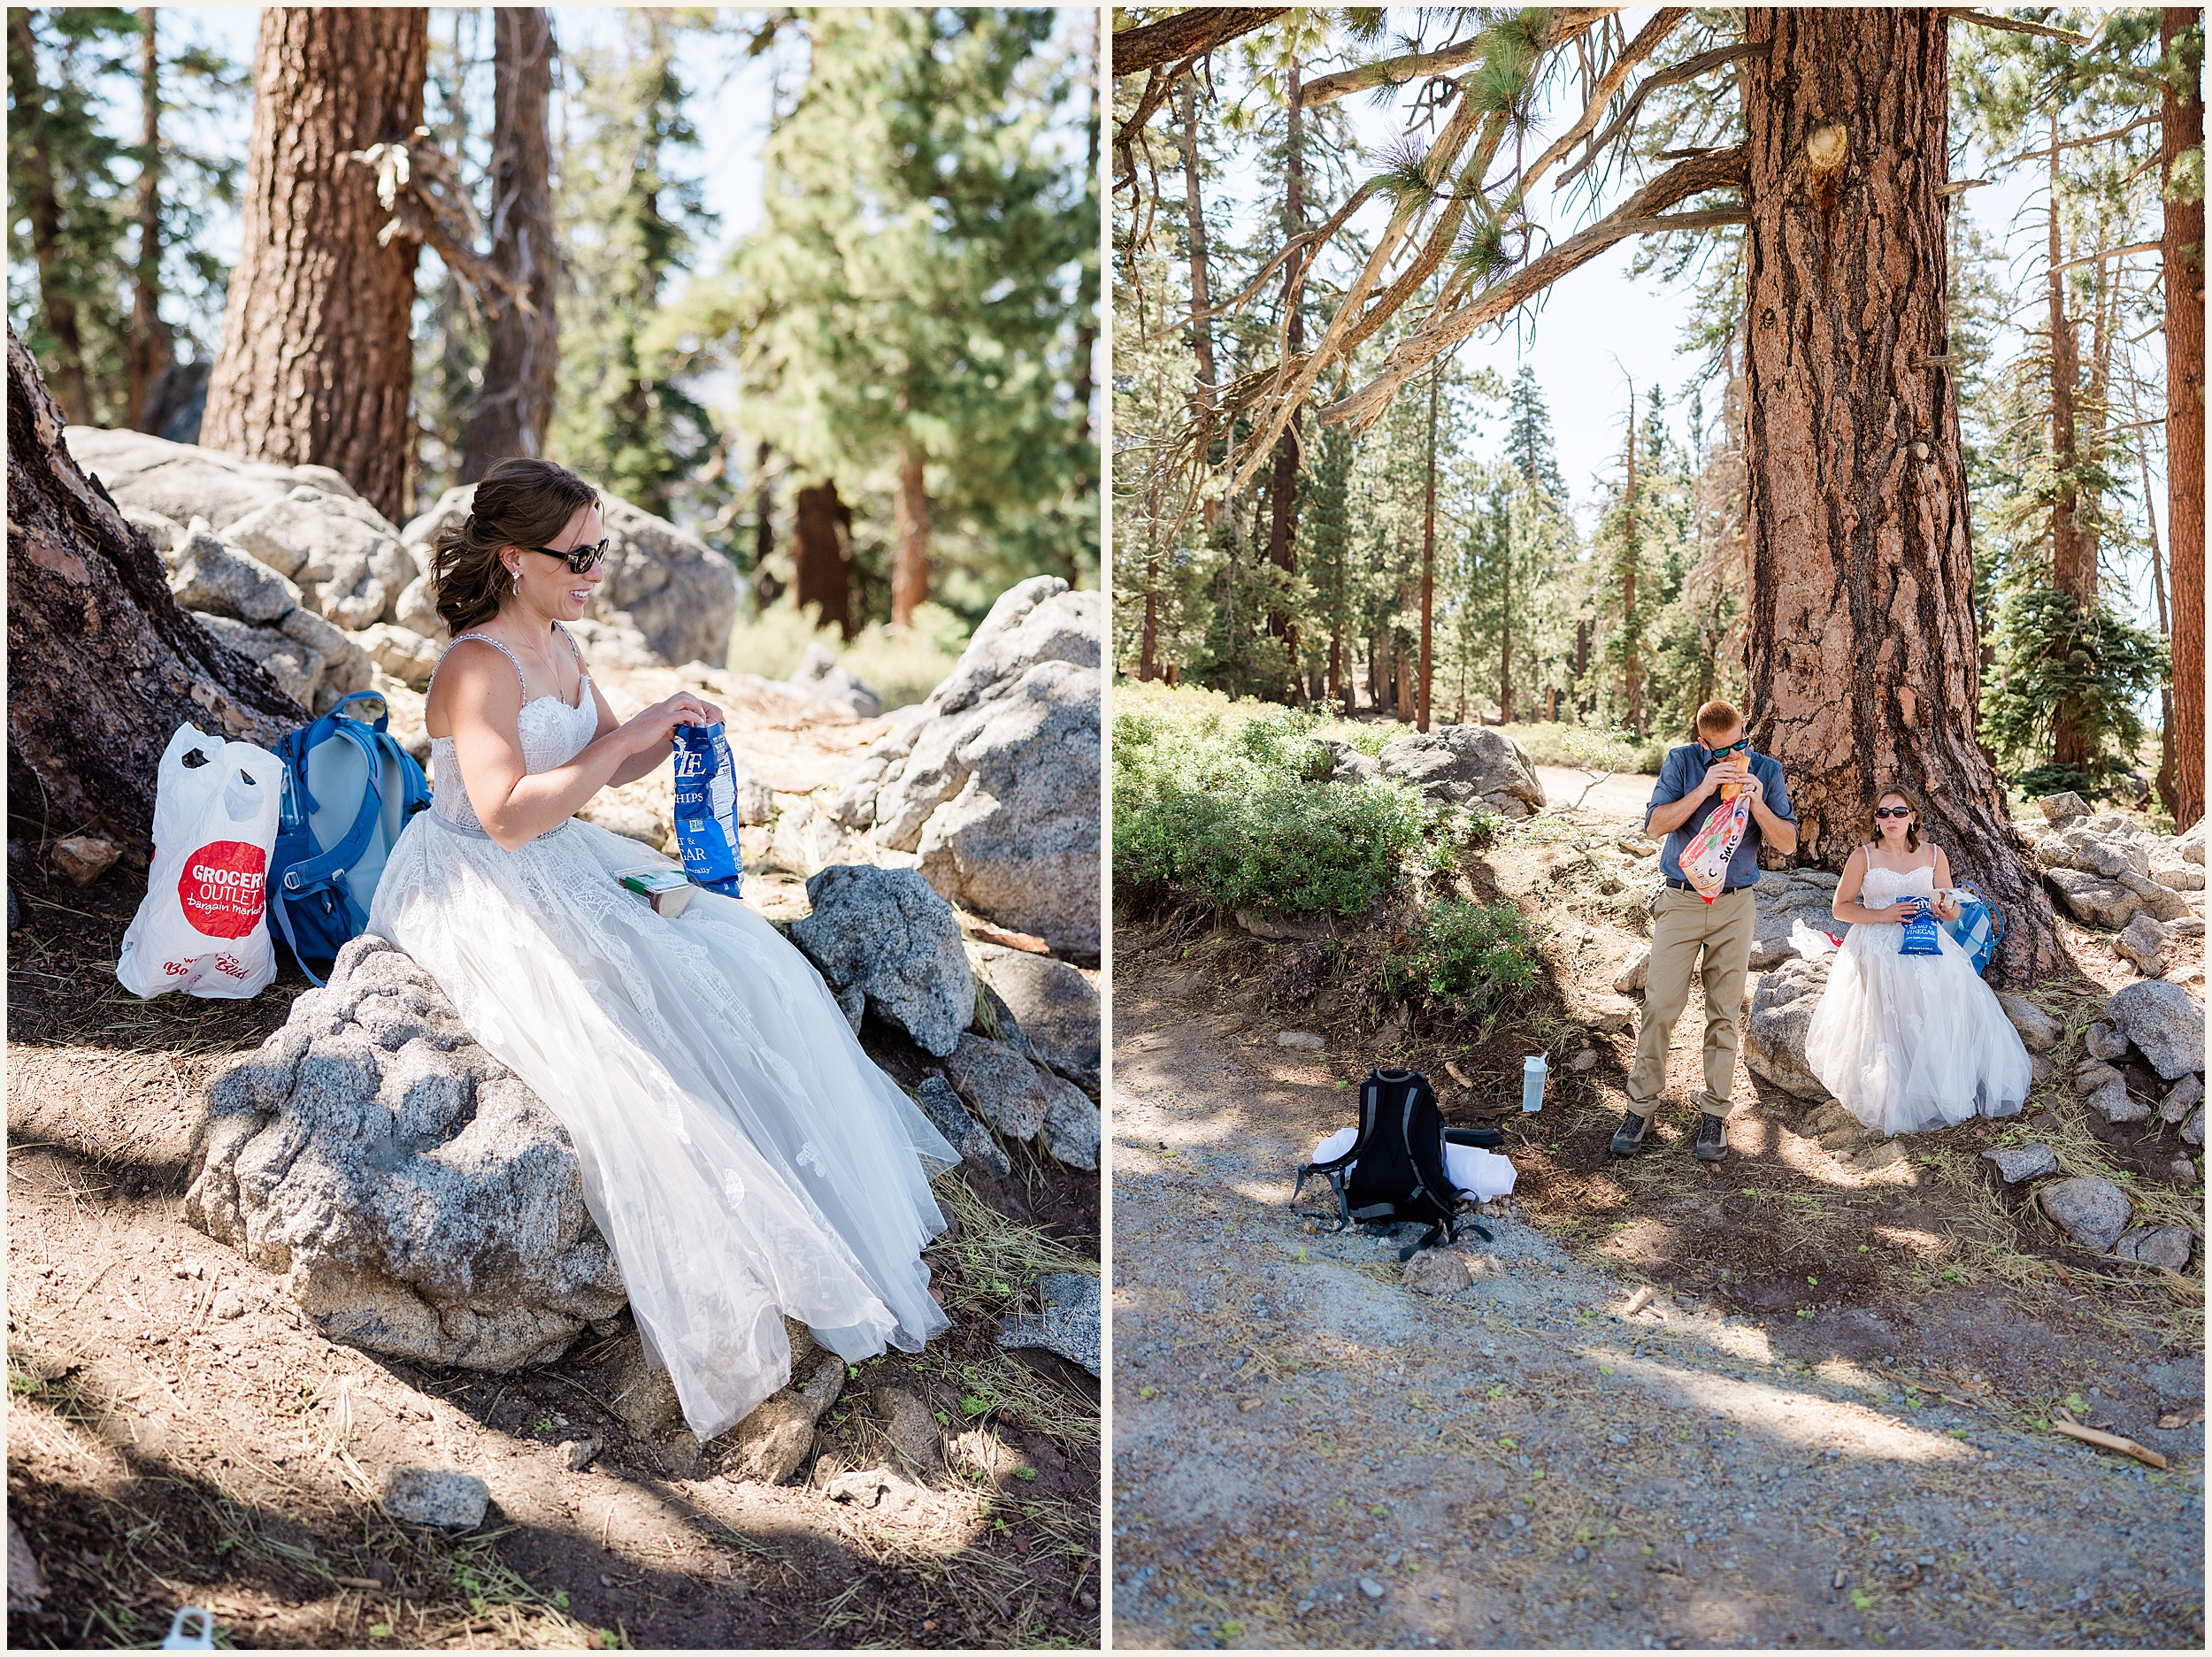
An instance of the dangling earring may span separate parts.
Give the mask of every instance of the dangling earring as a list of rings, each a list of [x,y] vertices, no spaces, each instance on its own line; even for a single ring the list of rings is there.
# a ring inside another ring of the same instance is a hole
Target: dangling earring
[[[511,569],[513,593],[518,595],[519,592],[520,578],[518,566]]]

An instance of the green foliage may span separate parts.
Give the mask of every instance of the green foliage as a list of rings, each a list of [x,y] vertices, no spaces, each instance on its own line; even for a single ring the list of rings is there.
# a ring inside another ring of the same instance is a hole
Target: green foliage
[[[737,618],[726,660],[731,671],[757,673],[772,679],[787,679],[810,646],[818,644],[836,654],[840,664],[880,694],[887,711],[923,701],[952,670],[972,631],[963,618],[941,605],[926,602],[918,607],[910,626],[897,633],[881,621],[871,622],[847,645],[835,625],[816,628],[814,611],[803,612],[782,605]]]
[[[677,60],[697,25],[683,12],[636,8],[625,13],[625,38],[617,47],[569,55],[579,88],[562,157],[558,206],[564,252],[560,303],[560,387],[549,445],[566,464],[603,487],[658,515],[675,516],[677,494],[707,460],[718,440],[713,422],[687,388],[672,354],[651,330],[664,294],[715,221],[703,207],[699,180],[677,171],[678,159],[700,142],[686,110],[690,96]]]
[[[1212,693],[1130,687],[1118,697],[1115,727],[1115,883],[1127,895],[1147,900],[1188,894],[1220,909],[1267,906],[1289,913],[1362,914],[1386,894],[1408,868],[1439,867],[1453,858],[1453,819],[1404,785],[1383,780],[1356,786],[1327,784],[1328,750],[1318,739],[1342,730],[1314,715],[1255,702],[1233,702]]]
[[[1637,737],[1633,733],[1555,722],[1504,724],[1496,728],[1520,743],[1537,763],[1601,772],[1655,775],[1663,763],[1668,744]]]
[[[1486,905],[1446,898],[1427,906],[1411,934],[1385,957],[1385,986],[1392,994],[1421,996],[1432,1006],[1474,1019],[1494,1016],[1534,987],[1539,977],[1538,932],[1509,901]]]
[[[2016,592],[2007,602],[1999,625],[2000,647],[1994,671],[1984,680],[1981,734],[2006,767],[2021,770],[2020,785],[2047,793],[2058,768],[2078,780],[2055,785],[2105,794],[2117,777],[2128,770],[2145,734],[2138,702],[2166,679],[2171,669],[2167,647],[2160,637],[2105,606],[2085,613],[2078,600],[2048,587],[2034,587]],[[2048,764],[2054,724],[2062,712],[2070,715],[2091,756],[2090,765],[2077,771]]]
[[[833,476],[849,495],[865,498],[866,473],[893,479],[903,456],[924,461],[938,597],[976,617],[1011,582],[1048,569],[1078,579],[1096,569],[1097,464],[1083,398],[1095,303],[1096,202],[1088,173],[1058,151],[1051,124],[1080,93],[1079,63],[1048,50],[1055,25],[1050,9],[876,9],[803,13],[810,50],[805,82],[793,106],[776,119],[766,147],[763,219],[724,271],[687,295],[678,323],[736,359],[743,391],[738,420],[795,461],[803,482]]]

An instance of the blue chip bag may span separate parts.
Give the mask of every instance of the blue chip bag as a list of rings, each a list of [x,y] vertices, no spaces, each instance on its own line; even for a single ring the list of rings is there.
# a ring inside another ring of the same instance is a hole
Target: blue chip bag
[[[741,894],[742,873],[736,809],[734,766],[721,723],[706,725],[683,725],[674,735],[674,829],[686,875],[706,889],[735,898]]]

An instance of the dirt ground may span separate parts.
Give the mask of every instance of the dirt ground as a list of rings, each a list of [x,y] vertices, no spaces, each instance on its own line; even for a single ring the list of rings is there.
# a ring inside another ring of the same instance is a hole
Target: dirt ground
[[[1657,1147],[1625,1162],[1608,1155],[1633,1033],[1609,982],[1636,939],[1636,920],[1584,851],[1621,825],[1596,811],[1498,848],[1463,871],[1471,895],[1514,898],[1554,924],[1542,991],[1517,1018],[1489,1032],[1397,1013],[1372,995],[1358,945],[1267,945],[1196,919],[1116,924],[1115,1618],[1117,1644],[1133,1646],[2200,1646],[2203,1642],[2202,1262],[2170,1280],[2083,1255],[1995,1181],[1978,1153],[2001,1139],[2037,1137],[2130,1176],[2139,1205],[2202,1225],[2200,1191],[2176,1172],[2172,1128],[2092,1129],[2062,1084],[2093,1009],[2122,974],[2106,943],[2080,932],[2069,940],[2091,980],[2045,997],[2070,1030],[2024,1119],[1884,1141],[1739,1071],[1727,1162],[1710,1170],[1688,1155],[1696,1119],[1686,1102],[1662,1109]],[[1467,1290],[1432,1299],[1402,1285],[1397,1244],[1316,1223],[1326,1192],[1290,1205],[1294,1173],[1321,1136],[1349,1123],[1358,1078],[1386,1062],[1434,1077],[1449,1121],[1503,1126],[1518,1185],[1462,1250],[1476,1276]],[[2161,1471],[2051,1432],[2058,1409],[2164,1454]],[[1675,1033],[1671,1099],[1694,1085],[1701,1010],[1695,999]],[[1520,1057],[1545,1047],[1555,1066],[1543,1111],[1517,1112]],[[1292,1031],[1323,1036],[1319,1052],[1277,1044]]]
[[[42,1608],[9,1613],[10,1645],[73,1647],[157,1644],[179,1605],[211,1607],[220,1644],[246,1647],[1019,1647],[1098,1644],[1099,1383],[1055,1354],[997,1349],[997,1320],[1024,1301],[1022,1261],[1097,1262],[1099,1184],[1013,1146],[1014,1174],[1000,1181],[969,1166],[940,1178],[940,1196],[966,1219],[931,1254],[956,1326],[921,1354],[891,1354],[860,1366],[821,1423],[810,1464],[793,1484],[772,1488],[722,1477],[726,1438],[698,1456],[631,1431],[605,1402],[624,1339],[587,1339],[554,1365],[507,1376],[420,1369],[330,1342],[300,1316],[276,1279],[186,1224],[181,1204],[204,1084],[280,1024],[304,980],[288,973],[251,1002],[134,999],[113,978],[113,962],[144,879],[119,867],[81,891],[44,871],[35,825],[11,824],[27,854],[9,869],[24,923],[9,939],[8,1508],[45,1575]],[[917,1396],[944,1428],[921,1495],[894,1514],[833,1501],[825,1487],[839,1471],[886,1465],[889,1441],[871,1395],[887,1386]],[[457,1469],[486,1479],[494,1509],[476,1532],[451,1537],[395,1523],[375,1502],[383,1469],[395,1464]],[[871,1024],[863,1039],[887,1070],[910,1086],[923,1059],[900,1035]],[[804,911],[803,884],[765,873],[748,878],[748,897],[775,917]],[[795,743],[776,786],[812,786]],[[572,1469],[564,1446],[589,1437],[599,1447],[586,1468]]]

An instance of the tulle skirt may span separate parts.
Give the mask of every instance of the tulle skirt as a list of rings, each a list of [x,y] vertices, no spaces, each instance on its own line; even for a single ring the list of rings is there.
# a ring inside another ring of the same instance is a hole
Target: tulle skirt
[[[2020,1112],[2031,1083],[2031,1063],[2019,1035],[1962,948],[1939,925],[1937,955],[1903,956],[1901,924],[1854,923],[1834,958],[1827,986],[1808,1028],[1807,1068],[1867,1127],[1888,1134],[1945,1126],[1976,1116],[2006,1116]]]
[[[790,1378],[785,1314],[804,1322],[822,1346],[853,1362],[893,1346],[913,1351],[949,1323],[931,1294],[921,1248],[945,1227],[921,1158],[951,1165],[958,1155],[917,1108],[864,1054],[818,972],[764,917],[739,901],[703,892],[672,922],[615,882],[616,871],[662,861],[636,843],[577,819],[513,852],[425,811],[405,828],[378,886],[369,928],[415,958],[453,999],[471,1035],[529,1085],[567,1127],[579,1159],[587,1203],[617,1260],[641,1333],[672,1379],[688,1425],[703,1440],[727,1430]]]

